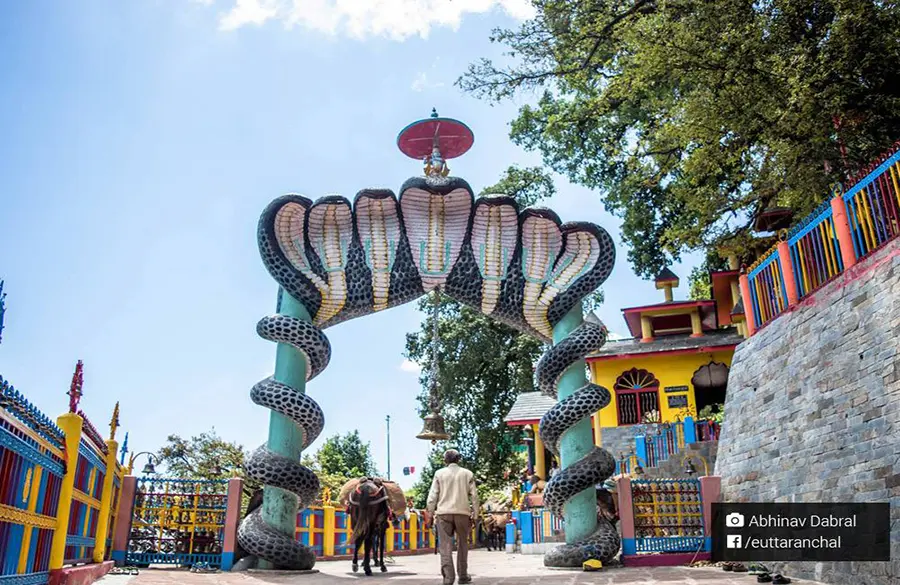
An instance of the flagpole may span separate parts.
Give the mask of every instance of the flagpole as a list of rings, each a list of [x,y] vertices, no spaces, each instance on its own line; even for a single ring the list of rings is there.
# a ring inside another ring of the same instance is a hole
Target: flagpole
[[[387,479],[390,480],[391,478],[391,472],[390,449],[390,415],[386,415],[387,431]]]

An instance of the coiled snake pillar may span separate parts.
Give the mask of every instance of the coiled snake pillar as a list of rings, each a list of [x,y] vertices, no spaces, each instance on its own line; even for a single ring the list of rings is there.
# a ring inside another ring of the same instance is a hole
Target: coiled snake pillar
[[[556,399],[558,383],[568,368],[604,346],[608,330],[592,315],[588,315],[583,323],[567,337],[546,352],[539,361],[535,371],[536,383],[541,392]],[[616,465],[614,457],[607,451],[595,446],[588,455],[559,471],[548,483],[544,492],[544,505],[561,517],[567,501],[584,490],[591,489],[614,474]],[[559,402],[544,415],[540,423],[540,436],[550,451],[559,459],[563,434],[575,424],[611,403],[611,395],[607,389],[592,383],[587,383],[572,394]],[[586,560],[595,559],[607,562],[615,557],[619,550],[620,540],[616,530],[610,522],[599,518],[596,530],[584,540],[556,547],[545,554],[545,565],[556,567],[581,567]]]
[[[440,286],[442,293],[522,332],[549,342],[558,323],[606,280],[615,262],[614,242],[605,230],[589,222],[563,223],[552,210],[541,208],[521,209],[514,198],[498,194],[476,198],[467,182],[457,177],[413,177],[402,185],[399,197],[387,189],[364,189],[352,201],[338,195],[326,196],[314,202],[300,195],[285,195],[273,201],[261,214],[257,237],[264,265],[284,292],[307,309],[311,322],[280,315],[263,318],[256,329],[263,338],[296,347],[305,356],[309,381],[326,367],[331,352],[323,328],[412,301]],[[246,518],[239,528],[239,543],[249,552],[282,568],[310,568],[315,560],[312,552],[272,526],[257,512]],[[312,398],[269,378],[255,385],[250,396],[256,404],[283,413],[302,428],[306,448],[323,428],[323,415]],[[297,494],[303,507],[314,501],[319,483],[313,474],[293,460],[261,447],[251,456],[246,469],[251,477]],[[601,345],[606,333],[601,325],[587,323],[544,356],[539,367],[542,390],[550,393],[554,380],[567,366]],[[602,452],[565,470],[547,486],[551,498],[560,503],[587,481],[612,470]],[[573,419],[590,415],[604,400],[600,391],[588,386],[571,399],[562,401],[545,431],[561,435]],[[606,553],[609,542],[604,531],[583,546],[584,554]],[[359,343],[378,344],[380,339],[365,339]]]
[[[255,556],[269,561],[278,568],[305,570],[313,568],[316,560],[313,550],[265,523],[261,506],[245,518],[238,529],[238,539],[242,547]],[[310,505],[316,500],[320,487],[319,480],[313,472],[295,461],[272,452],[264,445],[256,449],[245,464],[245,471],[250,477],[263,483],[295,493],[299,499],[301,509]],[[294,421],[303,432],[303,449],[307,448],[319,435],[324,425],[324,416],[318,404],[311,398],[272,378],[267,378],[254,385],[250,392],[251,399],[255,404],[277,411]],[[307,382],[319,374],[327,365],[330,358],[330,345],[324,333],[309,322],[278,314],[262,318],[257,325],[257,333],[265,339],[291,345],[305,356],[307,364]]]

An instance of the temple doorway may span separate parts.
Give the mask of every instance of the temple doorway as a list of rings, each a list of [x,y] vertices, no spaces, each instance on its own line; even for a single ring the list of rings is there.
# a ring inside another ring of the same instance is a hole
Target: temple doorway
[[[695,393],[696,408],[698,414],[706,407],[712,405],[724,405],[726,393],[728,374],[728,366],[723,363],[711,362],[695,370],[691,380]]]

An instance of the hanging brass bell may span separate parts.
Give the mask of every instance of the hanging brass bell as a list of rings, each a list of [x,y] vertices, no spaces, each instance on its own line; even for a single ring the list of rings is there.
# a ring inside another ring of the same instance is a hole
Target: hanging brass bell
[[[423,430],[415,438],[425,440],[430,440],[433,444],[440,440],[447,440],[451,437],[445,430],[444,419],[440,414],[433,412],[425,416]]]

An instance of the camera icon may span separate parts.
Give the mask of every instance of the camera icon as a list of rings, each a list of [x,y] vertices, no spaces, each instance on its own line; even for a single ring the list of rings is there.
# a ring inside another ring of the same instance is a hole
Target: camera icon
[[[745,522],[745,518],[743,514],[736,512],[734,512],[727,515],[725,521],[726,527],[731,528],[739,528],[744,527]]]

